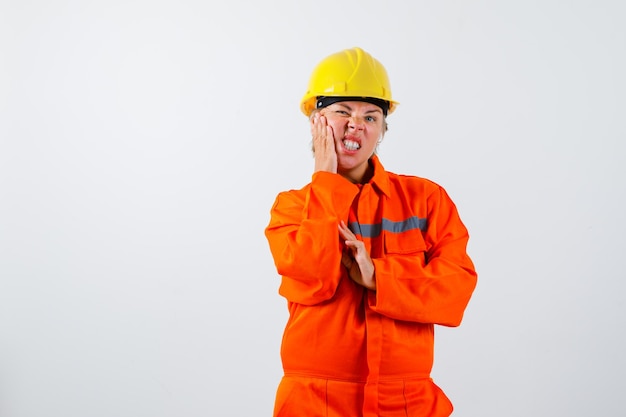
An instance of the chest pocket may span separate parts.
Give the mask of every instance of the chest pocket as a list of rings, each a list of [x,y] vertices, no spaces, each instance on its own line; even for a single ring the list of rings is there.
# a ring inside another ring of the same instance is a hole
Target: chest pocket
[[[416,254],[426,252],[427,248],[421,231],[419,228],[415,228],[406,231],[396,232],[384,231],[384,248],[385,254]]]

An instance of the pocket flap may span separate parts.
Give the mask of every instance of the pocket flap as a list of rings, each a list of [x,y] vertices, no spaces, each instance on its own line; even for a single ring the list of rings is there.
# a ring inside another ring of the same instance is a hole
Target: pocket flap
[[[415,229],[408,230],[396,233],[388,231],[384,231],[384,239],[385,253],[394,254],[407,254],[426,251],[426,245],[422,233],[420,229],[415,228]]]

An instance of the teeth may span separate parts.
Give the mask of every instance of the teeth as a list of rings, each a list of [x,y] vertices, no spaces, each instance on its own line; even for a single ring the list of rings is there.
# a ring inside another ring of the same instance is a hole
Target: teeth
[[[360,146],[357,142],[349,140],[344,140],[343,143],[347,150],[354,151],[354,150],[358,150],[360,147]]]

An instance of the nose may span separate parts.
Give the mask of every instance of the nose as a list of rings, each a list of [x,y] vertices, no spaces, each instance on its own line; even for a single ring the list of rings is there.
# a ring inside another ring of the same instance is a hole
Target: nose
[[[356,130],[363,130],[364,126],[364,120],[362,117],[356,116],[351,116],[349,119],[348,124],[349,128]]]

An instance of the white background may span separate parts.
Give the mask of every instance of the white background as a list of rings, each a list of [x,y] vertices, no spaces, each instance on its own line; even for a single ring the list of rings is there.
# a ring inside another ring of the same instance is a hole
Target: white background
[[[388,70],[398,107],[379,153],[387,170],[430,178],[447,188],[472,235],[469,250],[479,272],[479,283],[461,328],[437,328],[435,380],[453,400],[458,417],[625,416],[624,336],[626,155],[626,7],[623,1],[335,1],[80,1],[4,0],[0,6],[0,416],[9,417],[270,416],[281,371],[279,346],[286,315],[285,301],[277,294],[279,282],[263,232],[276,193],[308,183],[313,166],[307,120],[297,109],[311,70],[324,56],[358,45],[378,58]]]

